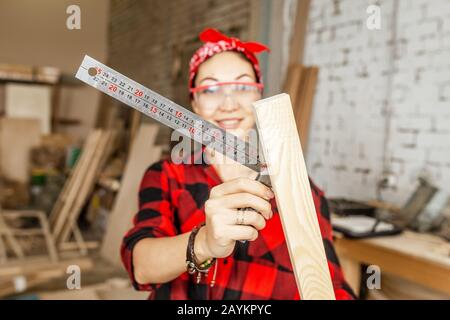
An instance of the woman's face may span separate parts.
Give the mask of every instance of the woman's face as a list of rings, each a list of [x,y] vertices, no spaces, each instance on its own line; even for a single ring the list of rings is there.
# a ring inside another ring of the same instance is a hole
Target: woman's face
[[[212,99],[205,97],[207,94],[194,93],[194,97],[191,102],[194,111],[203,118],[232,133],[242,138],[253,128],[255,122],[251,105],[255,101],[261,99],[261,93],[257,89],[253,92],[243,94],[234,92],[229,88],[223,86],[223,91],[228,91],[219,99]],[[213,56],[200,65],[195,82],[195,87],[201,87],[215,84],[221,82],[256,82],[255,74],[251,63],[236,52],[226,51]]]

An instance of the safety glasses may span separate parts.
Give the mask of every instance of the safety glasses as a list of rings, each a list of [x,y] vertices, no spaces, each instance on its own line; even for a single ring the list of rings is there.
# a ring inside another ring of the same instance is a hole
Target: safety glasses
[[[264,87],[262,83],[248,82],[219,82],[212,84],[198,87],[190,89],[190,91],[193,95],[200,103],[202,107],[210,109],[211,108],[216,108],[225,101],[226,97],[230,96],[238,102],[245,105],[254,101],[260,97]]]

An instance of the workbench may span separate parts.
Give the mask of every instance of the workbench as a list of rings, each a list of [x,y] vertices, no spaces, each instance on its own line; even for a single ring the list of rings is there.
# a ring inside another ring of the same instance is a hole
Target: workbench
[[[345,238],[340,234],[335,233],[335,247],[340,260],[347,280],[356,293],[359,291],[361,272],[361,264],[379,266],[382,274],[387,273],[438,291],[450,296],[450,243],[439,237],[427,234],[421,234],[409,231],[406,231],[401,234],[393,236],[388,236],[366,239],[351,239]]]

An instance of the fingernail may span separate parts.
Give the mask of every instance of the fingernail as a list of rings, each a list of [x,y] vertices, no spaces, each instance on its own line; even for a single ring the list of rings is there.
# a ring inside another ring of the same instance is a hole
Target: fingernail
[[[266,194],[270,199],[274,197],[274,194],[269,188],[266,192]]]

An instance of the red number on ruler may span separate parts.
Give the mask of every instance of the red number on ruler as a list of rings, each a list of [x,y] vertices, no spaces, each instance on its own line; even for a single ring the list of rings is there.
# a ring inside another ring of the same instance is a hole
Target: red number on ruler
[[[154,114],[155,113],[157,112],[157,107],[153,106],[152,105],[151,110]]]
[[[118,91],[117,90],[117,86],[116,86],[112,84],[111,84],[108,89],[114,92]]]
[[[138,89],[137,88],[134,94],[139,97],[142,97],[143,93],[143,91],[141,91]]]
[[[189,130],[190,133],[195,134],[195,128],[194,127],[190,127]]]
[[[176,117],[181,118],[182,114],[182,112],[178,111],[176,111]]]

